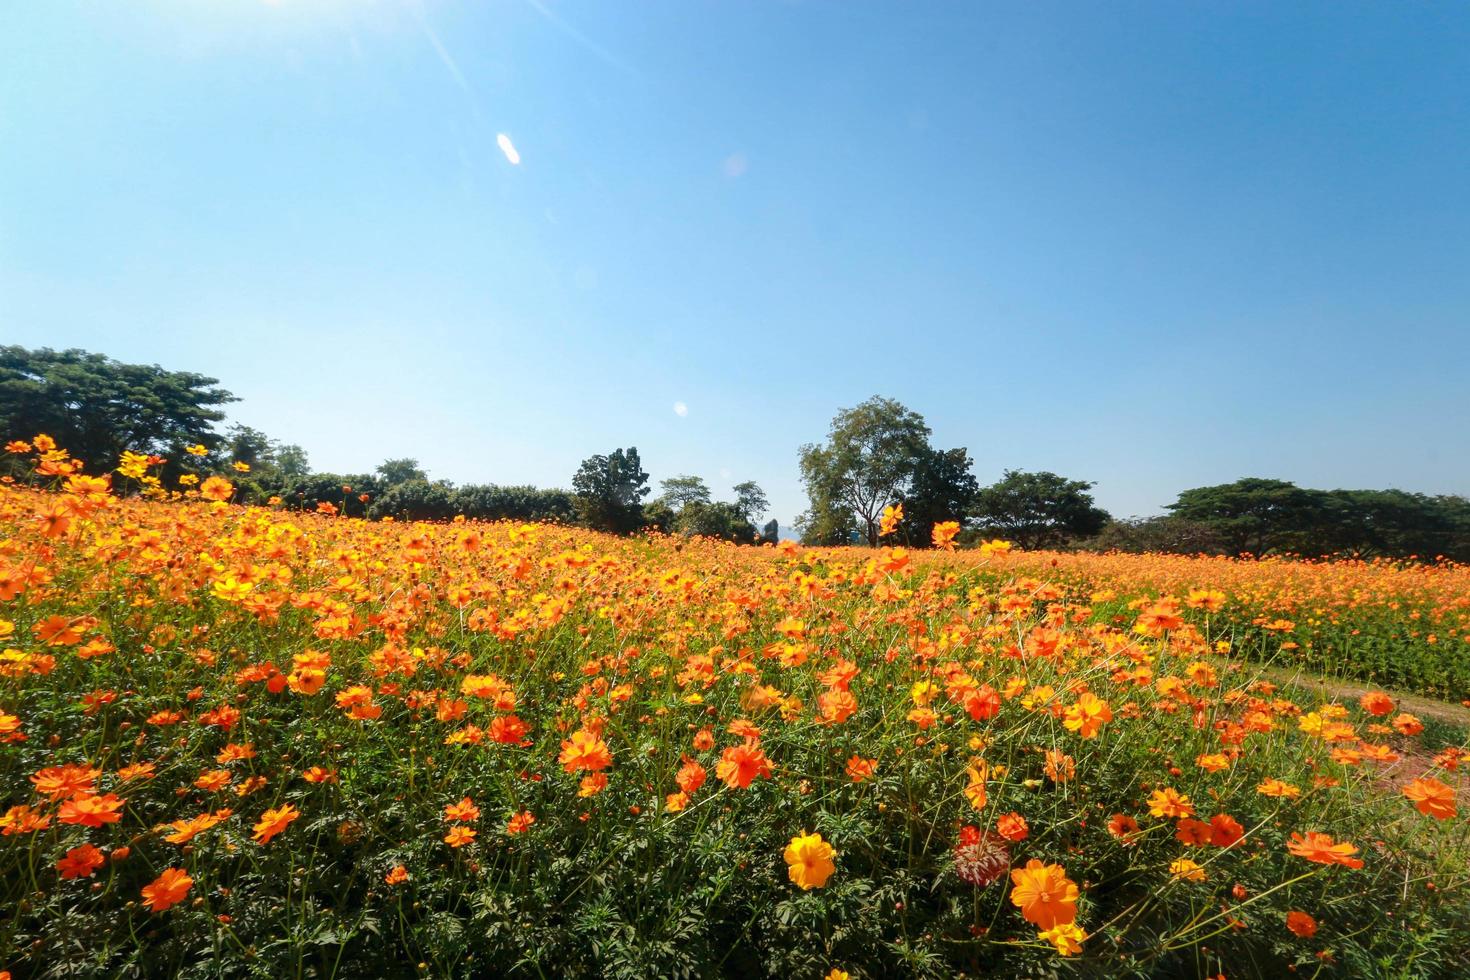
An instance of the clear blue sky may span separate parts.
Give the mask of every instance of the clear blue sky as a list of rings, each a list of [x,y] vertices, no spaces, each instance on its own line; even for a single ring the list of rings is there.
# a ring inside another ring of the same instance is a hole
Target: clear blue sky
[[[242,399],[232,416],[306,448],[316,469],[362,472],[388,456],[416,455],[436,477],[565,486],[583,456],[635,443],[655,478],[694,472],[722,493],[742,478],[761,482],[785,525],[805,507],[795,464],[798,444],[821,439],[835,410],[881,392],[926,415],[939,446],[967,446],[985,483],[1010,466],[1096,480],[1098,502],[1119,515],[1156,513],[1180,488],[1266,474],[1312,485],[1470,493],[1470,7],[1455,3],[791,3],[257,0],[8,3],[0,29],[0,342],[82,348],[217,376]],[[503,132],[521,156],[514,165],[496,143]]]

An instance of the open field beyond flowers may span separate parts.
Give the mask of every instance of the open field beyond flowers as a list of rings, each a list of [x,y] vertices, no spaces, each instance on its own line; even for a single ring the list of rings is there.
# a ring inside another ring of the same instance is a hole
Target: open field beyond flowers
[[[956,553],[744,547],[663,537],[623,539],[549,525],[380,523],[209,503],[117,499],[100,480],[70,479],[71,493],[0,487],[0,967],[17,977],[764,976],[800,978],[1006,974],[1101,976],[1464,976],[1470,969],[1470,850],[1464,813],[1465,732],[1435,732],[1381,691],[1341,703],[1267,682],[1259,663],[1371,656],[1361,675],[1396,681],[1432,676],[1435,692],[1465,697],[1466,570],[1018,554],[993,546]]]

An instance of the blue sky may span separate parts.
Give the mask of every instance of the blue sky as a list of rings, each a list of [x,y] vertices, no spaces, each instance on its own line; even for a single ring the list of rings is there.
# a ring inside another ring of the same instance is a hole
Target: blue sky
[[[689,2],[148,0],[111,4],[54,1],[8,5],[0,50],[0,342],[82,348],[217,376],[242,399],[232,416],[306,448],[316,469],[362,472],[388,456],[416,455],[436,477],[565,486],[582,457],[633,443],[655,478],[695,472],[721,493],[744,478],[763,484],[783,525],[803,510],[796,448],[822,438],[833,413],[877,392],[925,414],[939,446],[967,446],[985,483],[1007,468],[1048,469],[1097,482],[1097,501],[1118,515],[1155,513],[1182,488],[1264,474],[1312,485],[1470,493],[1470,7],[1458,4]]]

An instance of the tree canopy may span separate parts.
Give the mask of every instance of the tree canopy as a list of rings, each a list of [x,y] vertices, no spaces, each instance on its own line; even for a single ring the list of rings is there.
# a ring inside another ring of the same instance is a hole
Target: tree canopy
[[[125,450],[177,457],[186,446],[200,444],[213,450],[223,442],[213,425],[226,417],[218,407],[239,400],[210,377],[191,372],[168,371],[156,365],[125,364],[103,355],[74,349],[62,351],[0,346],[0,429],[11,439],[46,433],[95,470],[114,467]]]
[[[620,448],[607,455],[596,455],[584,460],[573,478],[574,500],[578,515],[588,527],[618,533],[628,533],[643,525],[641,500],[649,494],[647,473],[643,471],[636,446],[625,449]]]
[[[929,450],[930,430],[922,416],[892,399],[875,396],[853,408],[841,410],[833,420],[826,443],[804,445],[800,451],[800,470],[812,506],[803,522],[805,528],[824,537],[856,526],[870,545],[877,545],[883,508],[903,498],[910,489],[921,459]]]
[[[1003,536],[1028,549],[1062,546],[1076,539],[1096,535],[1108,523],[1109,515],[1095,505],[1090,491],[1094,483],[1073,480],[1045,471],[1035,473],[1007,470],[1000,481],[982,489],[976,495],[972,513],[977,524],[984,532]]]

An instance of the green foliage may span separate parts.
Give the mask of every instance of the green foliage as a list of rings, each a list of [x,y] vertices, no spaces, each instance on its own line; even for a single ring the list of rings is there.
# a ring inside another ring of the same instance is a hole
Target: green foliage
[[[1106,524],[1109,518],[1106,512],[1096,507],[1089,491],[1094,483],[1070,480],[1049,472],[1027,472],[1007,470],[1000,481],[979,491],[971,513],[982,533],[1007,538],[1029,550],[1064,545],[1072,540],[1096,535]]]
[[[712,499],[710,489],[699,476],[682,475],[661,481],[660,485],[663,491],[659,499],[676,511],[690,504],[709,504]]]
[[[735,485],[732,489],[736,496],[735,503],[747,521],[753,524],[762,516],[769,507],[768,497],[755,481],[745,481]]]
[[[573,479],[574,505],[582,522],[589,528],[615,533],[631,533],[642,525],[642,501],[649,493],[647,473],[643,471],[636,446],[625,449],[620,448],[607,455],[596,455],[584,460]]]
[[[1310,529],[1323,502],[1314,492],[1301,489],[1289,482],[1262,478],[1244,478],[1233,483],[1185,490],[1168,508],[1175,516],[1207,525],[1222,537],[1230,553],[1264,554],[1300,537],[1302,533]]]
[[[368,516],[377,518],[389,516],[402,520],[448,520],[461,513],[456,487],[446,481],[430,481],[423,479],[408,479],[392,483],[371,501],[367,512]]]
[[[387,459],[376,468],[376,472],[386,486],[391,486],[412,481],[424,482],[428,480],[427,473],[420,467],[418,460],[410,458]]]
[[[1226,484],[1184,490],[1168,509],[1177,517],[1203,525],[1219,536],[1227,553],[1328,555],[1342,554],[1470,560],[1470,500],[1459,496],[1431,496],[1399,490],[1314,490],[1278,480],[1247,478]]]
[[[213,426],[225,417],[218,407],[238,399],[217,385],[217,379],[190,372],[167,371],[156,365],[124,364],[102,355],[74,349],[63,351],[0,346],[0,430],[10,438],[26,438],[42,432],[51,436],[75,458],[87,461],[94,471],[114,467],[124,450],[178,457],[186,445],[201,444],[214,449],[223,441]]]
[[[1099,551],[1120,551],[1133,553],[1162,552],[1181,554],[1224,554],[1226,550],[1222,538],[1210,524],[1172,516],[1159,516],[1146,518],[1113,519],[1095,536],[1079,544],[1084,548]]]
[[[343,514],[354,517],[366,517],[370,503],[384,492],[384,486],[376,476],[365,474],[346,475],[327,473],[312,473],[305,476],[283,480],[271,490],[271,495],[280,497],[285,508],[301,510],[314,510],[322,503],[330,504]],[[360,498],[365,495],[369,498],[366,502]]]
[[[456,512],[472,519],[536,521],[571,524],[576,516],[572,495],[562,489],[546,489],[525,485],[508,486],[488,484],[484,485],[463,485],[455,491]]]
[[[695,502],[686,505],[680,510],[674,522],[674,529],[683,534],[691,536],[697,535],[752,544],[758,536],[755,528],[746,517],[744,511],[736,504],[726,502],[704,503]]]
[[[955,521],[964,526],[978,490],[978,483],[970,471],[973,463],[964,447],[944,451],[928,450],[919,457],[910,488],[903,498],[904,518],[895,534],[898,541],[911,547],[929,547],[932,541],[932,530],[935,523]]]
[[[922,416],[892,399],[875,396],[853,408],[841,410],[833,419],[826,444],[807,444],[800,449],[800,470],[812,506],[803,522],[806,535],[824,539],[841,533],[848,521],[840,516],[847,510],[852,525],[862,532],[869,545],[877,545],[880,520],[884,507],[903,498],[911,488],[920,461],[929,451],[930,430]]]

